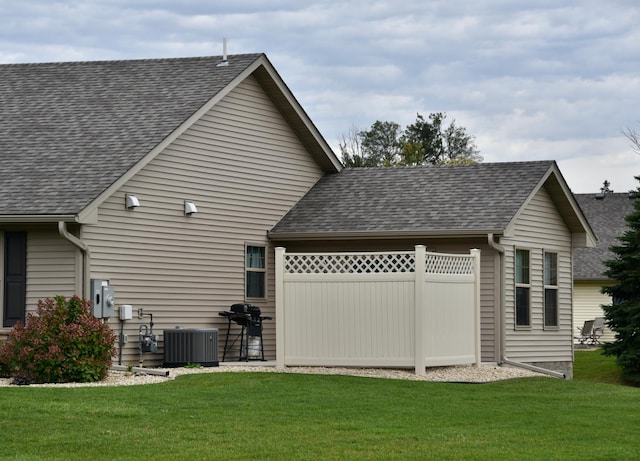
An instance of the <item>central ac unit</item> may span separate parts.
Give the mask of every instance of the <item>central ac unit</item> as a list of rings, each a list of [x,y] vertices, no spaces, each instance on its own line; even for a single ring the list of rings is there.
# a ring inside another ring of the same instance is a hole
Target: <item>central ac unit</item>
[[[218,351],[218,328],[212,328],[210,329],[176,329],[163,331],[164,339],[164,367],[173,367],[184,366],[190,364],[199,364],[203,366],[219,366]]]

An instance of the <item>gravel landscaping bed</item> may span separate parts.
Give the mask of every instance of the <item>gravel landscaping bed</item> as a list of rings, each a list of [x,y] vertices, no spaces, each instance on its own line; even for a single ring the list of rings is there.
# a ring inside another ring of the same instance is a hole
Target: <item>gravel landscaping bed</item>
[[[283,369],[277,369],[273,366],[237,365],[225,365],[217,367],[187,368],[158,368],[153,370],[170,372],[168,377],[142,372],[136,372],[110,371],[109,376],[103,381],[91,383],[36,384],[31,387],[44,387],[48,386],[67,387],[116,386],[149,384],[162,383],[182,375],[200,373],[241,372],[300,373],[305,374],[346,375],[353,376],[421,381],[472,383],[484,383],[510,379],[545,375],[519,368],[490,365],[484,365],[479,367],[471,366],[457,366],[428,368],[425,375],[417,375],[411,370],[359,368],[298,367],[287,367]],[[7,386],[11,384],[11,379],[0,378],[0,386]]]

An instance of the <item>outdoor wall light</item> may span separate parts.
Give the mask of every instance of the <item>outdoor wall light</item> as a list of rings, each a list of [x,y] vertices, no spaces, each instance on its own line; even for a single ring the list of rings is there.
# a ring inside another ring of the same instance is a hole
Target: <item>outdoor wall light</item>
[[[185,215],[190,216],[193,214],[198,212],[197,208],[194,202],[185,200],[184,205],[184,211]]]
[[[140,206],[140,204],[139,200],[136,196],[128,194],[126,194],[125,197],[125,203],[126,209],[130,209],[130,210]]]

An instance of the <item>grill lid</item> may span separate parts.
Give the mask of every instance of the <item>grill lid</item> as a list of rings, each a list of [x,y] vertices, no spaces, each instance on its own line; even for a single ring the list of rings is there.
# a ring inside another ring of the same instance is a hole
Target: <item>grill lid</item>
[[[253,316],[260,316],[261,312],[260,308],[254,305],[250,304],[242,303],[234,304],[230,308],[232,312],[239,314],[247,314]]]

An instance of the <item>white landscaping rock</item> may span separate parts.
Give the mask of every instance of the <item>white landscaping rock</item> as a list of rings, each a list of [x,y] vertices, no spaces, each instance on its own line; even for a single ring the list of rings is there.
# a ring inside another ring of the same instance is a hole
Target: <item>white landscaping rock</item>
[[[374,368],[340,368],[318,367],[287,367],[283,370],[270,366],[225,365],[218,367],[184,368],[162,368],[158,370],[170,371],[168,377],[149,374],[118,371],[110,371],[108,377],[103,381],[91,383],[35,384],[28,386],[14,386],[18,387],[78,387],[114,386],[150,384],[166,382],[184,374],[238,372],[258,372],[343,375],[378,378],[412,380],[417,381],[472,383],[484,383],[517,378],[540,376],[547,376],[519,368],[492,365],[474,366],[456,366],[427,368],[425,375],[416,375],[413,370],[405,370]],[[7,386],[11,384],[11,379],[0,378],[0,386]]]

